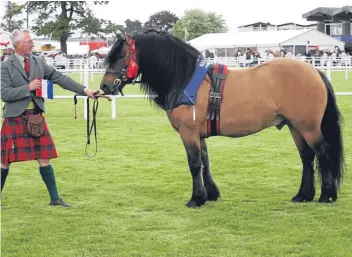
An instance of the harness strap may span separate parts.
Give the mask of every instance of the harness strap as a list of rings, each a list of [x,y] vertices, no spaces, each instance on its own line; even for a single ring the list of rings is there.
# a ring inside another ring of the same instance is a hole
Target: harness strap
[[[227,71],[227,66],[218,64],[216,64],[213,71],[213,81],[210,92],[209,97],[209,102],[207,122],[207,126],[208,136],[214,136],[220,134],[220,107],[222,102],[222,98],[223,92]]]

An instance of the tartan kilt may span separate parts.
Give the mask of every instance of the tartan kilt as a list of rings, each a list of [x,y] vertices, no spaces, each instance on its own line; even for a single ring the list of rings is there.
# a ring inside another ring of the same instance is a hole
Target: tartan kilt
[[[1,163],[8,165],[13,162],[27,161],[31,160],[44,159],[50,159],[58,157],[56,150],[55,145],[46,123],[44,115],[43,117],[44,121],[44,131],[42,136],[36,139],[26,132],[26,128],[25,128],[27,120],[22,116],[17,117],[5,118],[2,125],[1,132]]]

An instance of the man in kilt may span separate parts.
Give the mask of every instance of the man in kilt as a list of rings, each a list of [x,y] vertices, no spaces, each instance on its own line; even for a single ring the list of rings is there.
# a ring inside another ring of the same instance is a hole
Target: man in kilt
[[[67,90],[94,98],[94,91],[88,89],[46,64],[41,58],[31,55],[34,44],[29,30],[16,30],[11,34],[12,43],[15,49],[15,53],[5,61],[1,63],[1,99],[5,104],[3,110],[3,122],[1,130],[1,193],[5,184],[9,171],[10,163],[15,162],[37,160],[40,173],[50,195],[50,205],[68,207],[72,206],[66,203],[59,196],[53,167],[50,163],[50,159],[58,157],[53,139],[50,133],[43,114],[45,111],[44,98],[36,96],[35,91],[41,88],[41,82],[38,78],[47,79]],[[29,117],[42,118],[41,134],[33,135],[29,133],[28,126]]]

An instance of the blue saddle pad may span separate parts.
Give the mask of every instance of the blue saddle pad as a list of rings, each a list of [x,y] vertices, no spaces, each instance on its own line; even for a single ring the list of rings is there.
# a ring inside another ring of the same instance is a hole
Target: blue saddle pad
[[[190,105],[195,105],[196,101],[197,91],[207,72],[209,67],[209,63],[201,56],[199,56],[196,65],[196,69],[190,81],[186,86],[182,93],[183,94],[175,93],[171,93],[167,98],[165,109],[166,110],[172,109],[177,107],[178,106],[183,104]]]

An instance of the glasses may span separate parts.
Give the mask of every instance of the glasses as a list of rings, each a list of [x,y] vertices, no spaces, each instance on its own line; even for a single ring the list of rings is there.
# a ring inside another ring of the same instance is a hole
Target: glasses
[[[32,40],[28,40],[30,41],[23,41],[23,43],[30,44],[34,44],[34,41]]]

